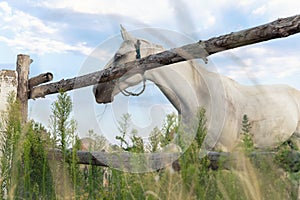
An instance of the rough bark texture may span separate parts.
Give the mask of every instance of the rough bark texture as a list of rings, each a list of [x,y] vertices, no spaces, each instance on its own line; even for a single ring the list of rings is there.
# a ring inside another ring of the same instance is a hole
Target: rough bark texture
[[[191,59],[201,58],[205,60],[205,56],[208,56],[212,54],[230,49],[278,38],[286,37],[296,33],[300,32],[300,15],[296,15],[296,16],[280,19],[270,23],[241,31],[232,33],[191,44],[169,50],[127,63],[118,66],[113,69],[109,68],[104,70],[81,76],[36,87],[32,89],[29,95],[32,99],[59,92],[60,90],[67,91],[96,84],[102,82],[107,82],[119,78],[130,70],[132,73],[136,73],[179,62]]]
[[[137,172],[150,171],[160,169],[171,163],[179,157],[179,154],[175,153],[154,153],[136,154],[125,152],[114,152],[116,153],[99,152],[77,151],[77,163],[82,164],[108,167],[116,168],[125,171],[133,171]],[[62,152],[58,149],[51,149],[48,154],[48,159],[61,160],[62,158]],[[68,153],[71,155],[71,152]]]
[[[179,158],[180,154],[178,153],[156,153],[134,154],[126,152],[114,152],[116,153],[99,152],[77,151],[77,163],[80,164],[93,165],[97,166],[110,167],[118,169],[125,171],[134,171],[138,172],[147,171],[151,171],[163,168],[170,164]],[[239,159],[240,153],[216,152],[207,152],[207,157],[211,163],[208,167],[214,170],[221,168],[224,169],[230,169],[234,165],[235,161]],[[61,151],[58,149],[51,149],[48,154],[49,160],[62,160],[63,157]],[[275,152],[253,152],[249,155],[252,157],[275,156]],[[71,155],[71,152],[68,153]]]
[[[28,112],[28,82],[29,68],[31,63],[33,62],[28,55],[19,54],[17,57],[16,68],[16,69],[18,76],[17,96],[17,98],[20,102],[21,108],[22,121],[24,124],[27,120]]]
[[[296,15],[291,17],[283,18],[276,20],[276,21],[259,26],[241,31],[232,33],[222,36],[212,38],[204,42],[205,46],[206,46],[206,50],[210,55],[216,53],[226,50],[247,45],[266,41],[278,38],[288,37],[289,36],[300,32],[300,15]]]
[[[52,81],[53,77],[53,74],[49,72],[45,73],[44,73],[34,77],[30,78],[28,82],[28,87],[31,88],[32,88],[41,84],[44,83],[51,81]]]

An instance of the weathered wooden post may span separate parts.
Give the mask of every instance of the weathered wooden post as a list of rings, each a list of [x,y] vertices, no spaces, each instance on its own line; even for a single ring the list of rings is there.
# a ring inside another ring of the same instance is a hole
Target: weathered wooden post
[[[17,94],[17,99],[18,99],[20,103],[22,119],[22,123],[24,123],[27,121],[28,111],[28,83],[29,69],[30,65],[33,61],[30,57],[29,55],[20,54],[17,56],[16,69],[18,76],[17,81],[18,79]]]

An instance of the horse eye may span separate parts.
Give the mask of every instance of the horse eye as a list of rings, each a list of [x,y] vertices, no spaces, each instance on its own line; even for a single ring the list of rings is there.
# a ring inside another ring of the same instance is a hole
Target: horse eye
[[[123,55],[119,53],[116,53],[114,57],[115,60],[120,59]]]

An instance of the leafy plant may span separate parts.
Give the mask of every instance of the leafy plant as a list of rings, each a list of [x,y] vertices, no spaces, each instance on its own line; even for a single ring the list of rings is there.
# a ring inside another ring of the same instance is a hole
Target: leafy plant
[[[163,147],[167,145],[172,141],[174,140],[175,136],[178,132],[179,128],[178,121],[179,121],[178,116],[174,113],[170,114],[169,113],[166,117],[166,119],[163,126],[161,130],[163,134],[163,137],[161,139],[161,147]]]
[[[253,136],[251,132],[251,128],[252,128],[250,123],[249,120],[248,116],[245,114],[243,115],[242,126],[242,141],[244,149],[247,153],[249,153],[254,150],[254,145]]]
[[[35,199],[39,198],[52,199],[56,198],[53,186],[52,177],[48,163],[47,148],[47,142],[49,142],[49,135],[43,126],[32,121],[22,125],[21,121],[20,104],[15,99],[15,94],[10,94],[8,100],[7,110],[1,121],[3,131],[1,135],[2,142],[1,149],[2,154],[1,161],[1,175],[2,179],[1,184],[1,199],[11,199],[16,198]]]
[[[144,152],[144,144],[143,139],[139,136],[137,134],[137,130],[133,129],[131,129],[129,133],[130,125],[131,118],[130,114],[127,113],[123,115],[121,119],[118,123],[119,124],[118,128],[121,134],[121,136],[116,136],[116,139],[120,141],[120,146],[123,150],[131,152],[139,153]],[[126,140],[131,140],[129,141]]]
[[[57,99],[52,105],[52,114],[50,117],[50,128],[54,142],[53,147],[58,147],[62,152],[63,158],[62,163],[62,169],[57,169],[63,171],[61,179],[63,183],[61,187],[68,188],[70,178],[73,186],[74,187],[67,189],[74,192],[74,196],[80,196],[80,182],[81,172],[77,163],[77,156],[76,152],[80,147],[80,143],[76,133],[77,124],[75,120],[71,118],[71,114],[73,106],[70,96],[63,92],[60,92],[57,97]],[[72,147],[71,152],[67,149]]]
[[[55,199],[55,193],[53,185],[54,185],[50,168],[48,161],[47,143],[49,140],[48,134],[43,126],[39,124],[33,122],[29,122],[27,132],[24,139],[23,148],[23,168],[21,168],[21,173],[24,177],[19,183],[17,189],[18,196],[30,199],[37,199],[42,197],[48,199]],[[22,184],[23,180],[25,182]]]
[[[277,164],[282,168],[289,174],[289,178],[293,181],[298,185],[300,185],[300,153],[296,144],[294,143],[293,138],[291,138],[282,144],[277,148],[277,152],[274,159]]]
[[[16,184],[16,177],[18,177],[18,171],[17,166],[20,162],[19,146],[22,128],[21,123],[20,103],[15,100],[15,94],[11,93],[8,97],[8,102],[7,109],[4,115],[2,116],[1,127],[3,131],[1,134],[1,138],[2,142],[1,147],[1,151],[2,155],[1,160],[1,198],[3,199],[9,195],[14,193],[14,189]]]
[[[162,137],[163,137],[162,132],[159,128],[155,127],[152,131],[149,136],[149,143],[146,148],[148,152],[156,152],[160,149],[161,141],[160,141]]]

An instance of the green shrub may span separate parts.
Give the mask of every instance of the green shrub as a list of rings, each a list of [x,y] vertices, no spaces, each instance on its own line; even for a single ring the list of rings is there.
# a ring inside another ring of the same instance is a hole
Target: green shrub
[[[55,191],[54,193],[52,178],[48,163],[47,148],[47,144],[49,141],[49,136],[45,129],[42,125],[32,122],[32,121],[22,125],[21,121],[20,104],[15,99],[15,94],[10,94],[8,100],[7,110],[1,120],[2,128],[1,140],[2,140],[1,150],[2,154],[1,161],[1,199],[12,199],[16,198],[29,199],[35,199],[39,198],[50,199],[55,199]]]
[[[249,153],[253,151],[254,149],[253,134],[251,132],[251,128],[252,128],[250,123],[249,120],[248,116],[245,114],[244,116],[243,114],[242,127],[242,141],[243,147],[246,153]]]
[[[15,94],[11,93],[8,98],[8,102],[7,109],[2,117],[1,124],[2,133],[1,134],[1,142],[2,140],[1,149],[2,156],[1,159],[1,198],[4,199],[9,195],[13,195],[15,193],[15,189],[17,184],[17,177],[19,177],[19,171],[17,166],[21,163],[20,144],[20,139],[22,130],[21,121],[20,104],[15,99]]]

